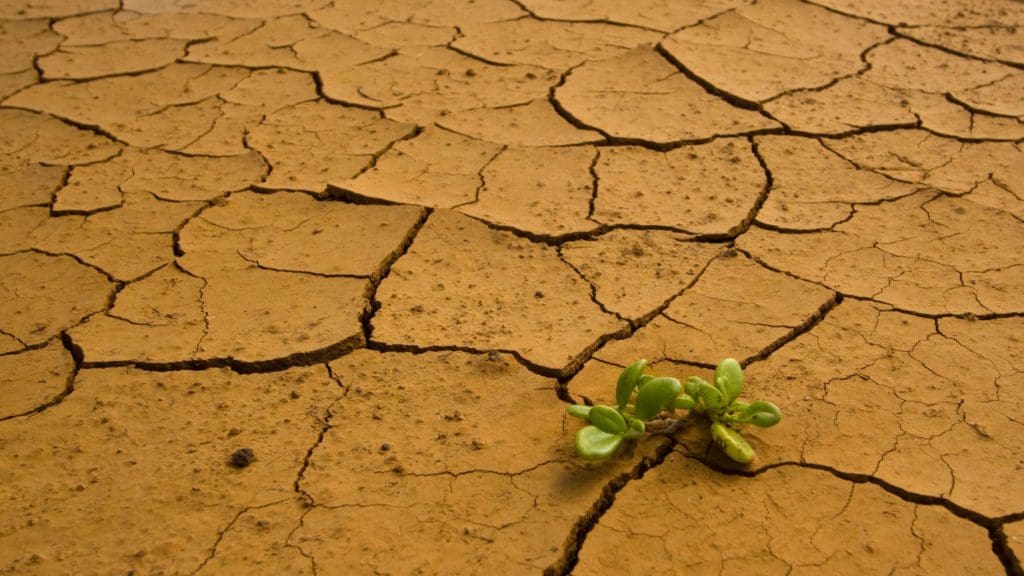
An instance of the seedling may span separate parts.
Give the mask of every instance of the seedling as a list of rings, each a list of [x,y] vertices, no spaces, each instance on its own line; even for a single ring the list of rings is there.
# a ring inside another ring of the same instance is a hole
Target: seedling
[[[716,366],[713,384],[693,375],[683,383],[673,377],[658,377],[643,373],[647,365],[646,360],[640,360],[625,368],[618,379],[616,387],[616,406],[599,405],[595,406],[573,405],[568,408],[568,414],[589,421],[588,425],[580,429],[575,436],[575,445],[578,456],[590,460],[602,460],[613,456],[624,441],[638,438],[645,434],[652,419],[663,420],[667,411],[670,417],[678,410],[684,410],[691,414],[703,414],[710,422],[710,433],[713,440],[729,458],[741,464],[749,464],[755,457],[754,451],[737,429],[748,423],[765,428],[773,426],[781,420],[781,412],[773,403],[761,400],[747,403],[739,398],[744,386],[743,371],[738,361],[728,357]]]

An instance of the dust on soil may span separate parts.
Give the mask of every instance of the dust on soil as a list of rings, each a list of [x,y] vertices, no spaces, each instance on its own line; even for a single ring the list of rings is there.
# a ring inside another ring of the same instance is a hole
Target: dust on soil
[[[0,523],[0,574],[493,574],[603,574],[614,570],[741,574],[1020,574],[1024,545],[1024,260],[1024,5],[1010,0],[866,3],[849,0],[640,0],[426,0],[365,3],[334,0],[12,0],[0,5]],[[620,367],[642,356],[664,375],[704,375],[726,355],[745,362],[750,396],[773,399],[786,415],[779,427],[748,434],[759,458],[746,470],[728,464],[698,425],[645,440],[601,466],[574,457],[566,401],[606,402]]]

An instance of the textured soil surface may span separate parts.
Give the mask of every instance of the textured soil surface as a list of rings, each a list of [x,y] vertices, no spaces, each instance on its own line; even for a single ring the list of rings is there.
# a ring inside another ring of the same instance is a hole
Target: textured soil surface
[[[0,574],[581,574],[1024,574],[1024,94],[1024,4],[1017,0],[378,0],[5,0],[0,3]],[[641,440],[601,465],[575,458],[569,402],[608,403],[621,367],[646,357],[660,375],[704,375],[725,356],[747,367],[747,395],[774,400],[786,416],[775,429],[746,431],[758,457],[748,468],[730,464],[697,424]]]

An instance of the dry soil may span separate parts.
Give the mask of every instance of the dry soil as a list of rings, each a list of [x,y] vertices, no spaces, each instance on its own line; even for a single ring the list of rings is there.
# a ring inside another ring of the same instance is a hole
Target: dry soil
[[[1024,517],[1024,4],[1017,0],[376,0],[5,0],[0,3],[0,574],[595,574],[1023,574]],[[779,427],[748,432],[759,457],[746,469],[728,464],[699,425],[645,439],[605,464],[584,464],[573,455],[569,402],[607,402],[620,367],[644,356],[668,376],[703,374],[728,355],[747,366],[749,396],[773,399],[786,415]]]

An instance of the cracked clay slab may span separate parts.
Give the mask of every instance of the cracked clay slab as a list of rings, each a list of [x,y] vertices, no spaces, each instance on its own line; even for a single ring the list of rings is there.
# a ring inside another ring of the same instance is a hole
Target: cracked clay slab
[[[414,126],[385,119],[375,112],[353,108],[335,106],[321,101],[300,104],[269,115],[248,135],[248,142],[264,156],[273,168],[262,185],[268,188],[323,192],[329,182],[343,180],[353,177],[369,166],[374,157],[394,142],[414,135]]]
[[[555,249],[493,229],[480,222],[449,211],[437,210],[430,216],[405,256],[398,261],[375,295],[381,306],[373,320],[373,340],[392,346],[443,347],[512,351],[550,373],[569,371],[600,339],[625,328],[625,323],[604,312],[591,300],[587,284],[559,258]]]
[[[671,32],[680,28],[696,24],[719,13],[747,4],[746,0],[703,0],[695,2],[673,2],[669,0],[640,0],[626,4],[612,0],[527,0],[522,3],[534,14],[541,19],[590,22],[608,22],[651,29],[662,32]]]
[[[366,291],[399,251],[422,214],[415,207],[352,206],[339,203],[320,203],[301,193],[254,194],[241,193],[193,218],[180,232],[182,255],[178,262],[122,289],[111,311],[74,330],[70,335],[88,363],[181,363],[230,359],[258,363],[346,349],[362,340],[361,314],[367,305]]]
[[[1014,141],[1024,137],[1024,126],[1015,113],[1020,111],[1019,96],[1021,70],[996,62],[964,57],[900,38],[867,51],[864,57],[870,67],[861,75],[844,79],[819,91],[799,91],[786,94],[766,105],[766,110],[794,129],[816,133],[842,134],[859,128],[921,125],[936,133],[972,140],[984,139]]]
[[[331,363],[331,370],[347,387],[347,395],[333,407],[329,427],[314,452],[300,486],[314,502],[290,541],[315,560],[320,572],[447,573],[505,572],[513,574],[536,574],[557,561],[567,545],[565,536],[599,497],[605,484],[665,447],[665,439],[651,438],[638,445],[634,456],[625,456],[600,464],[586,465],[573,458],[570,438],[579,424],[567,421],[564,404],[554,395],[554,381],[532,374],[507,354],[447,352],[413,354],[360,351]]]
[[[34,66],[34,59],[38,56],[52,52],[60,43],[60,37],[49,28],[47,20],[0,20],[0,73],[0,100],[17,91],[38,81],[38,73]]]
[[[858,207],[851,219],[829,230],[813,233],[814,242],[807,242],[809,236],[786,234],[755,228],[739,239],[738,245],[772,268],[783,269],[802,278],[824,284],[840,292],[888,303],[899,308],[924,314],[984,314],[1018,312],[1019,300],[1011,297],[1021,282],[1017,256],[1024,245],[1024,224],[1010,213],[963,198],[924,190],[896,201]],[[1000,230],[1000,236],[991,235],[991,230]]]
[[[0,278],[0,329],[5,337],[0,339],[0,347],[4,352],[44,343],[51,338],[76,325],[85,318],[105,309],[115,286],[105,275],[67,256],[54,256],[36,252],[21,252],[0,257],[4,273]]]
[[[868,204],[897,199],[917,191],[920,187],[889,178],[884,175],[861,167],[834,153],[820,142],[812,139],[798,139],[770,136],[760,136],[756,138],[758,149],[772,175],[772,187],[757,217],[757,222],[771,228],[806,231],[828,229],[850,218],[858,204]]]
[[[4,103],[45,112],[92,126],[98,126],[122,140],[138,147],[185,148],[208,132],[220,114],[220,101],[216,93],[228,90],[249,75],[245,70],[234,68],[214,68],[205,65],[180,63],[136,76],[115,76],[77,83],[58,81],[35,85],[8,99]]]
[[[511,146],[564,146],[600,142],[604,140],[604,136],[594,130],[581,129],[574,126],[558,113],[547,99],[537,99],[526,104],[497,108],[482,107],[458,111],[444,116],[436,120],[437,125],[470,137]]]
[[[665,227],[688,233],[725,236],[734,234],[748,225],[767,190],[767,176],[761,168],[749,142],[734,138],[720,138],[706,144],[687,146],[664,152],[633,146],[602,147],[594,169],[597,179],[597,193],[594,203],[593,219],[609,225],[632,225]]]
[[[0,421],[37,410],[60,398],[68,389],[75,367],[72,357],[59,340],[53,339],[45,346],[11,355],[5,344],[5,336],[0,336],[0,400]]]
[[[37,163],[47,165],[76,165],[105,160],[115,156],[121,149],[120,145],[101,135],[69,125],[49,115],[22,110],[3,108],[0,112],[0,124],[6,128],[0,134],[0,154],[4,155],[7,161]]]
[[[754,111],[736,107],[711,94],[676,68],[653,49],[640,48],[606,60],[585,63],[572,71],[554,93],[555,99],[568,114],[586,126],[600,130],[615,138],[626,141],[640,141],[658,145],[758,132],[778,128],[776,122]]]
[[[356,106],[387,111],[387,117],[397,121],[427,125],[455,112],[481,108],[499,108],[524,104],[547,97],[550,87],[558,82],[558,74],[540,67],[519,65],[501,66],[488,64],[446,48],[401,49],[395,56],[352,67],[326,70],[321,73],[324,95],[329,99]]]
[[[429,126],[414,138],[397,142],[382,155],[372,167],[350,180],[331,182],[345,193],[353,193],[361,197],[391,202],[450,208],[475,201],[483,180],[481,171],[492,162],[502,149],[499,145],[471,138],[433,126]]]
[[[545,237],[555,237],[594,231],[600,224],[588,216],[595,185],[591,170],[599,151],[589,146],[560,147],[507,148],[498,154],[481,172],[482,184],[475,201],[456,208],[461,212],[498,225]]]
[[[793,0],[770,0],[743,7],[719,15],[669,36],[662,45],[669,54],[688,68],[698,77],[725,92],[749,102],[761,102],[792,90],[822,87],[837,79],[860,71],[866,67],[860,56],[864,50],[887,39],[889,35],[884,27],[841,15],[813,5]]]
[[[81,80],[115,75],[136,73],[158,69],[174,62],[185,54],[185,41],[173,39],[148,39],[116,41],[96,46],[78,46],[64,47],[39,59],[38,64],[43,73],[43,78],[48,80],[65,79],[74,79]]]
[[[654,230],[616,230],[592,240],[584,240],[566,243],[560,249],[562,257],[596,288],[595,299],[607,309],[632,320],[636,320],[650,313],[691,284],[715,256],[723,251],[718,245],[690,241],[690,237],[684,234]]]
[[[316,441],[327,406],[342,392],[323,366],[285,370],[271,374],[240,375],[225,369],[188,372],[146,372],[128,368],[83,370],[76,380],[74,393],[39,415],[0,422],[0,444],[3,448],[0,470],[0,497],[6,505],[0,522],[0,572],[38,575],[50,573],[109,574],[113,566],[122,572],[177,573],[197,570],[210,553],[210,546],[238,514],[247,509],[290,498],[309,446]],[[250,447],[256,458],[247,468],[233,468],[227,461],[234,451]]]
[[[627,365],[639,358],[646,358],[653,361],[663,359],[709,365],[717,364],[722,358],[733,357],[742,361],[759,355],[784,341],[835,303],[834,294],[821,286],[766,269],[742,255],[720,256],[711,262],[693,285],[684,291],[658,316],[628,339],[611,342],[596,353],[595,358],[620,365]]]
[[[908,502],[869,483],[857,484],[837,478],[826,471],[787,466],[764,471],[755,478],[720,474],[676,452],[644,477],[627,485],[617,497],[615,504],[600,520],[582,547],[574,574],[584,575],[629,572],[663,571],[668,567],[678,573],[720,574],[747,573],[755,566],[758,574],[773,575],[804,574],[869,574],[1002,573],[1003,567],[993,551],[986,530],[940,507]]]
[[[1019,367],[1024,356],[1019,334],[1024,325],[1020,318],[981,320],[950,318],[937,321],[898,312],[884,305],[846,299],[809,331],[782,347],[763,363],[754,364],[747,371],[748,395],[770,398],[784,408],[784,421],[769,431],[746,430],[744,434],[758,453],[757,468],[781,462],[797,462],[829,467],[846,473],[873,476],[902,490],[929,498],[941,498],[991,519],[1024,510],[1024,488],[1017,467],[1023,452],[1017,439],[1023,431],[1016,416],[1022,403]]]
[[[916,0],[899,0],[880,4],[859,2],[858,0],[819,0],[818,3],[840,12],[897,26],[915,26],[942,25],[954,27],[981,27],[1001,25],[1024,24],[1024,7],[1012,0],[992,0],[984,2],[977,2],[970,0],[956,0],[941,3],[923,2]]]
[[[652,44],[661,39],[661,34],[638,29],[601,23],[566,23],[528,18],[467,26],[462,26],[462,36],[450,45],[456,49],[473,54],[484,60],[505,64],[522,64],[538,66],[554,70],[563,71],[589,61],[599,60],[620,54],[643,44]]]

